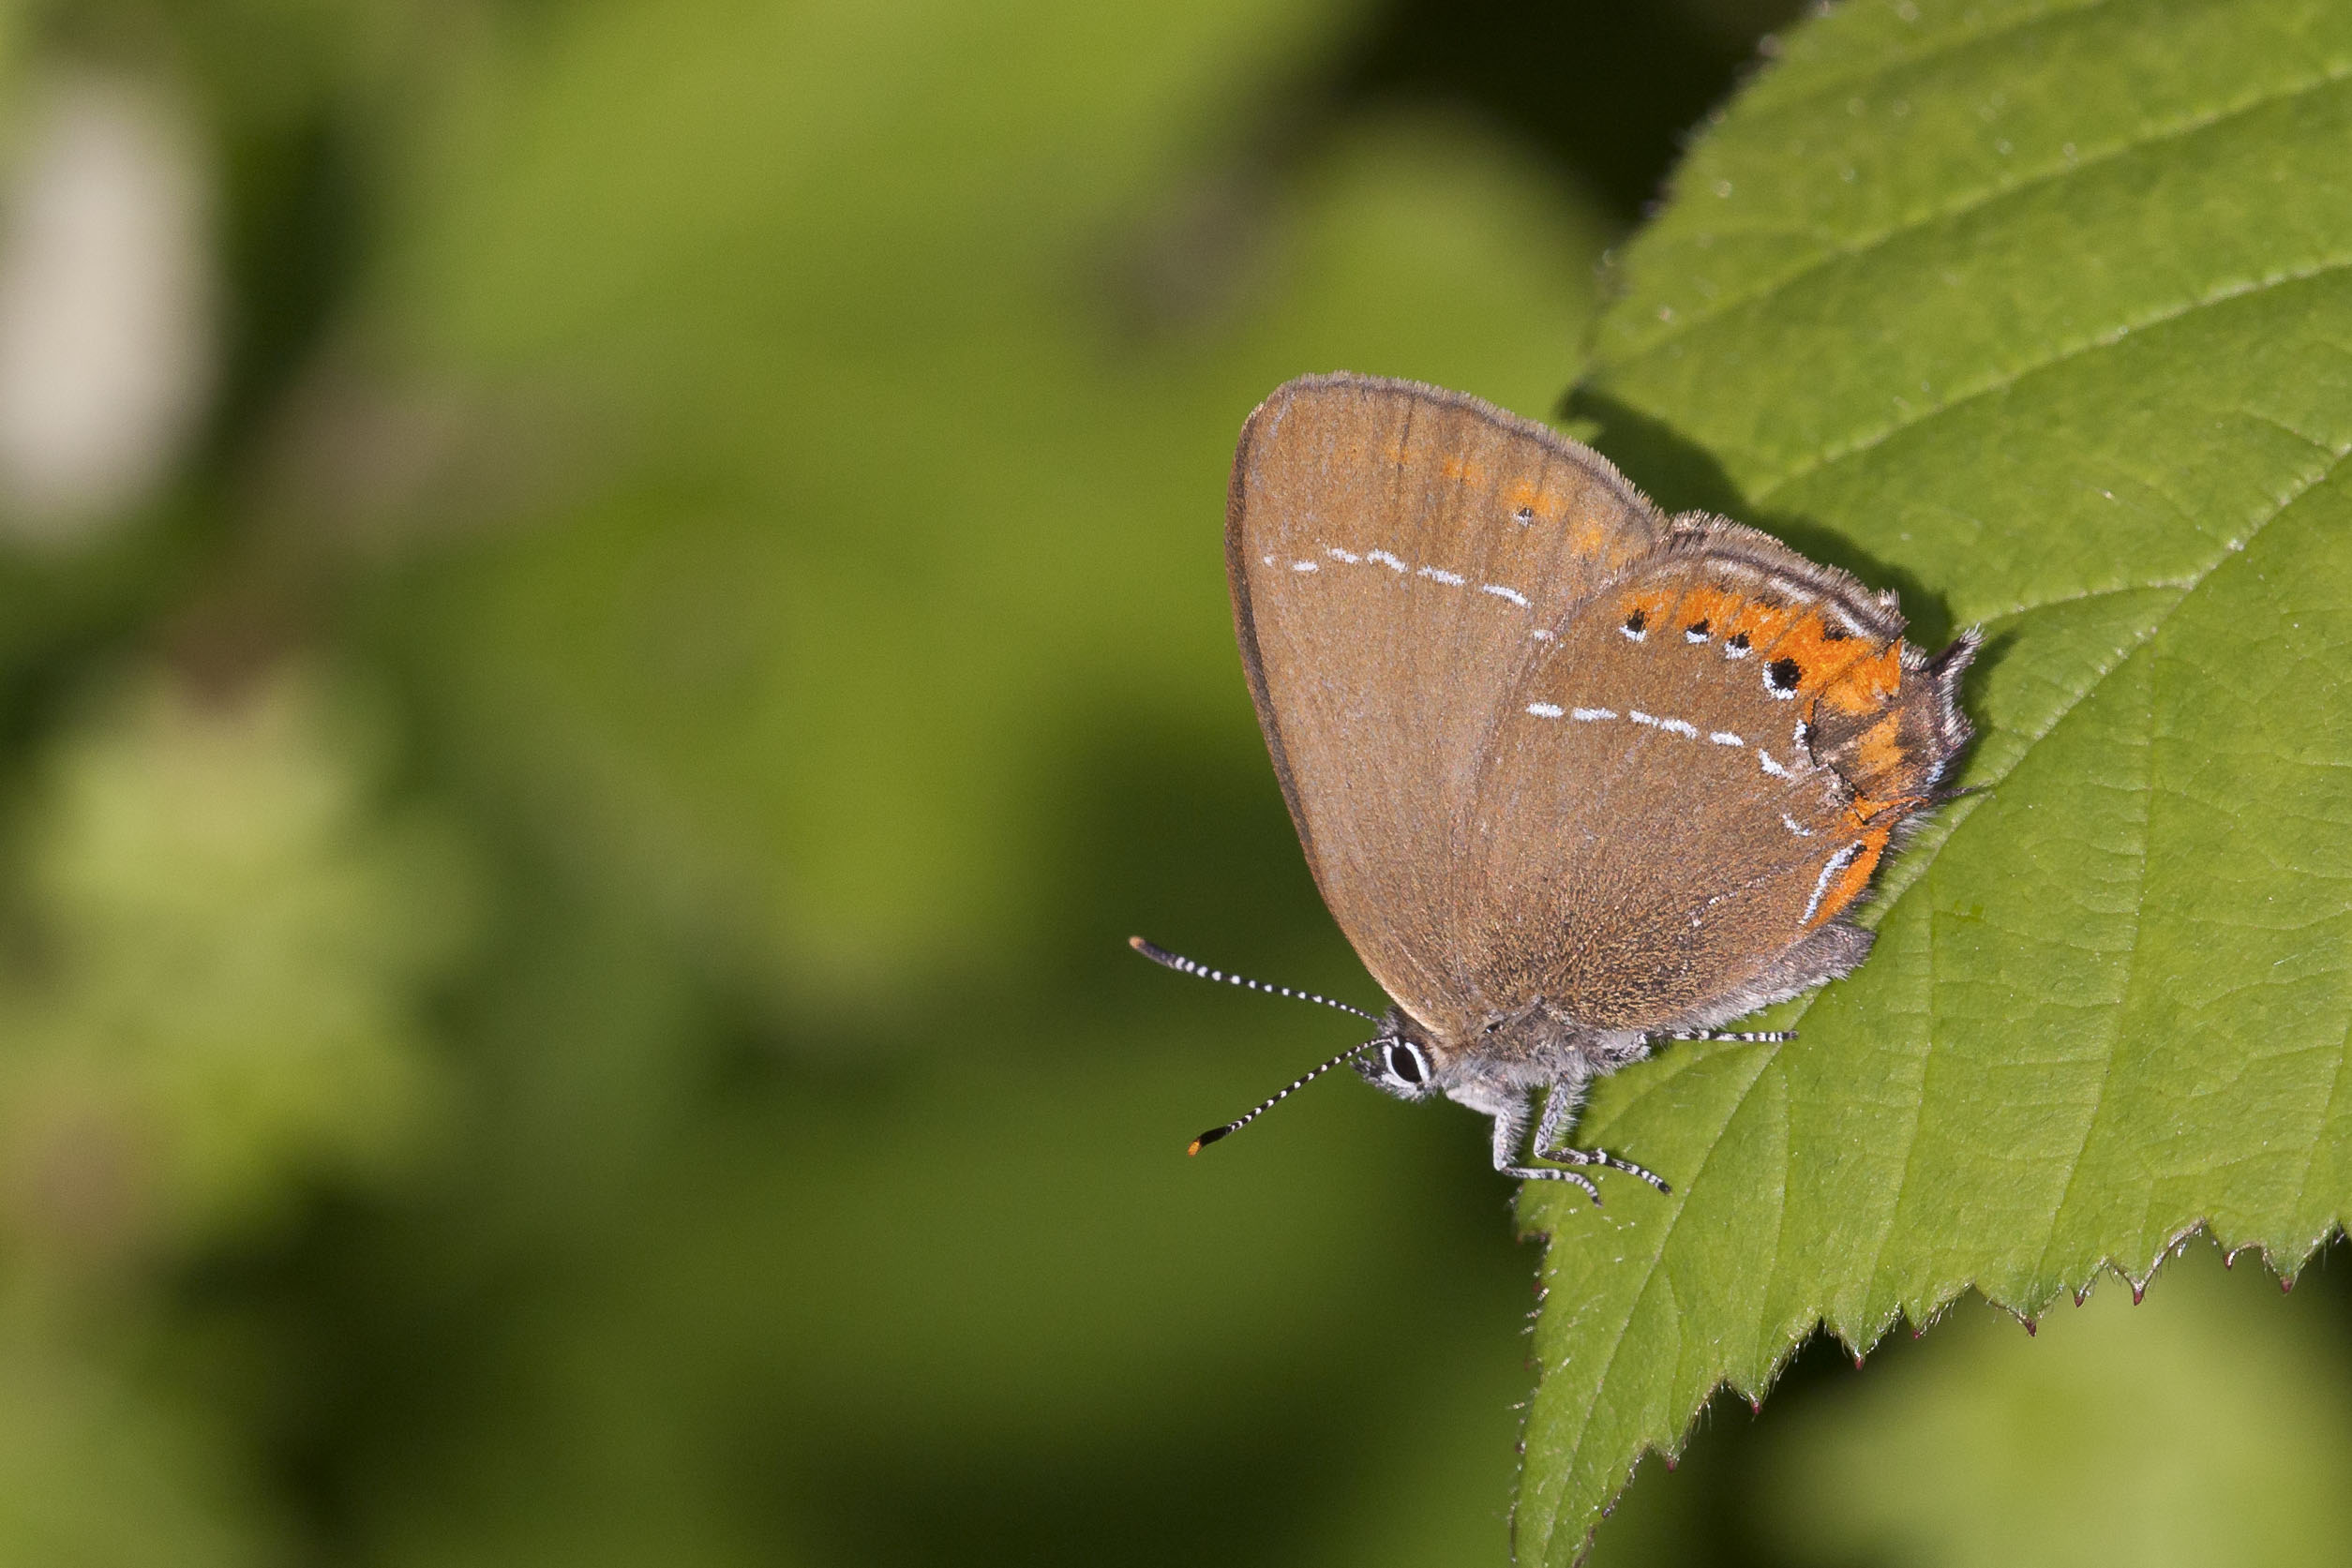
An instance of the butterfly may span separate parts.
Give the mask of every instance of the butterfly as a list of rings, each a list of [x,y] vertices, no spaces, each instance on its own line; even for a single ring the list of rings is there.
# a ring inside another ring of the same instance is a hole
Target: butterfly
[[[1192,1145],[1236,1131],[1322,1071],[1350,1062],[1374,1085],[1407,1100],[1442,1096],[1492,1118],[1493,1166],[1513,1178],[1572,1181],[1601,1201],[1585,1169],[1612,1166],[1668,1190],[1657,1175],[1617,1155],[1570,1146],[1569,1131],[1590,1083],[1671,1039],[1789,1038],[1715,1034],[1720,1024],[1850,973],[1873,942],[1850,918],[1879,867],[1933,805],[1970,733],[1956,694],[1981,637],[1970,630],[1932,658],[1906,641],[1896,601],[1756,530],[1707,513],[1665,515],[1606,459],[1582,444],[1468,396],[1402,381],[1341,374],[1296,379],[1272,394],[1244,425],[1228,490],[1226,561],[1242,662],[1275,771],[1324,902],[1390,1004],[1372,1037]],[[1227,978],[1136,939],[1138,949],[1171,966]]]

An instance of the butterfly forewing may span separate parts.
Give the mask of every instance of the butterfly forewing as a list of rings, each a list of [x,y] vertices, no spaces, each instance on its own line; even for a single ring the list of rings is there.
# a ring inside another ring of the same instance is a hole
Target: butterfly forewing
[[[1228,499],[1228,565],[1239,638],[1262,725],[1311,865],[1329,908],[1379,984],[1408,1012],[1442,1038],[1462,1038],[1486,1008],[1486,992],[1459,936],[1465,921],[1493,920],[1510,904],[1479,886],[1480,866],[1465,836],[1514,690],[1548,659],[1576,606],[1665,539],[1664,520],[1610,466],[1582,447],[1467,396],[1367,377],[1307,377],[1276,392],[1245,426]]]

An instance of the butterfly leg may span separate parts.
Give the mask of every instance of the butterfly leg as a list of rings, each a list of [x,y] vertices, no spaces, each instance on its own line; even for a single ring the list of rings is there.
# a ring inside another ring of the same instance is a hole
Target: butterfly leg
[[[1601,1150],[1588,1150],[1565,1146],[1569,1128],[1583,1098],[1580,1092],[1565,1084],[1556,1084],[1548,1092],[1545,1111],[1534,1143],[1536,1157],[1568,1166],[1599,1166],[1620,1171],[1645,1181],[1662,1194],[1670,1194],[1670,1187],[1662,1178],[1638,1164]]]
[[[1798,1038],[1795,1031],[1732,1032],[1707,1030],[1675,1032],[1651,1038],[1680,1041],[1705,1041],[1758,1043],[1784,1043]]]
[[[1516,1162],[1532,1118],[1528,1100],[1522,1096],[1494,1112],[1493,1144],[1493,1164],[1499,1173],[1523,1180],[1552,1180],[1571,1182],[1584,1189],[1597,1207],[1602,1203],[1601,1193],[1591,1180],[1577,1171],[1521,1165]]]

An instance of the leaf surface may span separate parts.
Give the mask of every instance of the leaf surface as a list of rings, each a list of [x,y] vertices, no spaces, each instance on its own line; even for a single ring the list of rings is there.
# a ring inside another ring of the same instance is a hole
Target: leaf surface
[[[2352,994],[2352,9],[2326,0],[1871,3],[1802,28],[1693,152],[1660,218],[1634,244],[1572,410],[1662,502],[1727,509],[1903,595],[1921,641],[1982,623],[1989,642],[1965,696],[1981,736],[1959,782],[1973,788],[1882,879],[1877,953],[1856,976],[1783,1011],[1803,1032],[1790,1046],[1678,1046],[1601,1085],[1580,1141],[1626,1152],[1676,1182],[1670,1200],[1622,1185],[1602,1212],[1553,1185],[1522,1195],[1522,1221],[1550,1236],[1516,1535],[1522,1561],[1572,1562],[1642,1451],[1674,1447],[1716,1386],[1756,1397],[1817,1323],[1862,1350],[1902,1317],[1922,1324],[1970,1287],[2029,1318],[2110,1266],[2138,1280],[2195,1227],[2292,1271],[2344,1217],[2352,1186],[2352,1113],[2344,1072]]]

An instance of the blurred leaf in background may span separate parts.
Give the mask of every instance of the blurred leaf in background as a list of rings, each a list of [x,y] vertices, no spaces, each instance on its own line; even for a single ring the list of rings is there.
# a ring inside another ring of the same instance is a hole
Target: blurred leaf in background
[[[2352,1514],[2352,1421],[2341,1397],[2348,1376],[2339,1303],[2307,1297],[2283,1305],[2270,1272],[2251,1263],[2225,1275],[2217,1247],[2200,1242],[2166,1264],[2140,1305],[2120,1280],[2104,1280],[2084,1308],[2056,1307],[2030,1339],[2012,1316],[1972,1301],[1956,1307],[1918,1353],[1888,1375],[1819,1402],[1790,1427],[1758,1502],[1790,1561],[1827,1564],[1878,1560],[1945,1568],[2126,1562],[2151,1565],[2243,1561],[2283,1565],[2339,1562]]]
[[[20,1235],[80,1253],[177,1251],[274,1217],[303,1176],[325,1168],[381,1173],[420,1129],[434,1066],[417,1004],[425,985],[462,951],[469,927],[461,860],[453,843],[424,820],[382,820],[371,797],[371,740],[349,705],[330,703],[316,679],[292,670],[222,699],[157,678],[97,705],[82,729],[52,741],[22,838],[25,898],[17,983],[0,993],[0,1029],[10,1041],[1,1090]]]
[[[1443,123],[1349,128],[1292,170],[1273,167],[1258,128],[1274,89],[1341,33],[1336,7],[873,6],[808,9],[699,4],[594,7],[518,31],[434,136],[410,218],[390,246],[374,348],[400,380],[503,411],[466,434],[538,448],[546,487],[483,500],[491,537],[436,566],[398,614],[470,757],[569,855],[651,899],[668,921],[805,1018],[899,1012],[1024,955],[1055,894],[1035,873],[1056,823],[1034,810],[1071,724],[1235,713],[1205,489],[1253,399],[1300,364],[1364,363],[1458,381],[1540,408],[1574,347],[1603,230],[1523,162]]]
[[[189,1348],[149,1293],[173,1264],[286,1231],[301,1190],[325,1177],[382,1187],[412,1170],[434,1109],[437,1063],[418,1008],[425,989],[463,953],[471,928],[464,859],[442,825],[381,813],[380,747],[360,706],[316,676],[292,670],[229,698],[155,678],[109,694],[51,744],[17,834],[21,871],[0,1020],[0,1551],[23,1561],[251,1562],[279,1528],[250,1459],[176,1362]]]
[[[239,1432],[190,1401],[159,1389],[150,1366],[126,1372],[123,1362],[139,1363],[137,1350],[118,1340],[94,1350],[52,1303],[25,1301],[19,1291],[0,1313],[0,1546],[8,1561],[29,1563],[102,1563],[126,1568],[236,1568],[285,1560],[288,1539],[277,1507],[248,1465]]]

